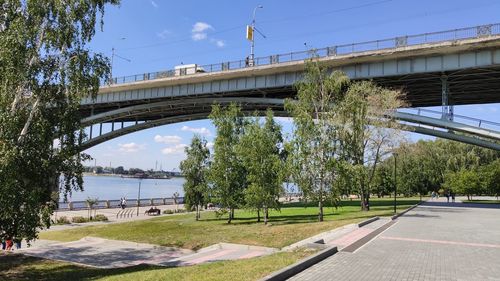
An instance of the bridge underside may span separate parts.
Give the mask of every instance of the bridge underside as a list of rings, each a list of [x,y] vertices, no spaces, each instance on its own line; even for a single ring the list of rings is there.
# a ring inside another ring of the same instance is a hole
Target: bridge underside
[[[417,107],[440,106],[442,102],[442,80],[443,76],[447,77],[449,93],[449,105],[456,105],[494,103],[500,101],[500,66],[498,67],[464,69],[458,71],[438,72],[376,78],[372,80],[382,86],[402,90],[406,95],[406,100],[409,107]],[[226,97],[243,98],[276,98],[281,99],[296,96],[296,90],[290,86],[272,88],[254,89],[245,91],[223,92],[218,92],[210,94],[148,99],[139,99],[116,102],[100,103],[82,106],[81,111],[82,118],[101,113],[126,107],[152,102],[171,101],[182,101],[182,106],[171,105],[168,109],[154,110],[141,114],[140,118],[135,119],[140,116],[124,116],[114,121],[121,122],[154,120],[163,117],[192,113],[203,112],[211,105],[203,104],[201,109],[198,99],[209,98],[213,99]],[[191,105],[185,101],[192,101]]]

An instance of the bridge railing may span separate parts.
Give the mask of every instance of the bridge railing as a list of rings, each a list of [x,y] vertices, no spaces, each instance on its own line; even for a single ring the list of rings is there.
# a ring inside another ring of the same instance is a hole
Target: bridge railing
[[[453,121],[464,124],[485,129],[494,131],[499,132],[500,130],[500,123],[489,121],[471,117],[455,114],[453,114]],[[442,112],[438,111],[421,108],[405,108],[406,109],[397,110],[401,112],[409,113],[432,118],[442,118]]]
[[[140,199],[139,207],[140,206],[174,205],[177,199],[177,204],[183,204],[184,200],[184,197],[178,197],[176,200],[172,197],[168,198],[146,198]],[[58,210],[77,210],[88,209],[89,207],[86,201],[74,201],[70,202],[59,202],[58,206]],[[97,204],[92,208],[95,209],[120,208],[121,200],[98,200]],[[126,199],[126,206],[130,207],[138,205],[138,199]]]
[[[440,43],[450,41],[487,37],[495,35],[500,35],[500,23],[435,32],[370,41],[332,46],[328,47],[303,51],[278,54],[255,58],[253,62],[247,59],[243,60],[230,61],[187,68],[183,71],[178,70],[169,70],[118,77],[102,81],[102,85],[119,84],[151,80],[169,77],[192,75],[209,72],[217,72],[240,69],[256,66],[270,65],[296,61],[301,61],[308,58],[315,57],[319,58],[359,53],[361,52],[403,48],[409,46]]]

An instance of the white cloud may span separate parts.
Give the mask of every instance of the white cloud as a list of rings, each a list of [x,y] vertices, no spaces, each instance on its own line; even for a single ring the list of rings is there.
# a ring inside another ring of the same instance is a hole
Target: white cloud
[[[158,8],[158,4],[154,1],[152,0],[151,3],[151,4],[154,8]]]
[[[192,40],[197,41],[203,40],[207,38],[208,37],[206,32],[210,30],[214,30],[214,29],[210,24],[203,22],[196,22],[193,26],[192,31],[191,29],[192,37],[191,35]]]
[[[173,144],[177,144],[181,142],[182,138],[179,136],[173,135],[175,136],[163,136],[157,135],[154,137],[154,141],[158,143]]]
[[[221,48],[225,46],[225,44],[226,46],[225,41],[218,39],[211,38],[210,41],[210,42],[214,44],[218,47]]]
[[[165,148],[161,150],[162,153],[167,155],[176,154],[184,153],[184,149],[188,146],[185,144],[177,144],[177,145]]]
[[[183,126],[181,129],[181,131],[185,131],[199,134],[201,135],[210,136],[211,134],[210,130],[209,130],[206,128],[205,127],[197,128],[187,126]]]
[[[162,39],[164,39],[168,38],[169,35],[173,33],[170,30],[166,29],[162,30],[164,31],[159,32],[155,35],[158,35],[156,36]]]
[[[203,22],[196,22],[193,26],[192,33],[199,33],[204,32],[211,29],[213,30],[214,29],[210,24]]]
[[[144,149],[144,145],[140,145],[133,142],[132,143],[120,144],[118,144],[119,148],[119,151],[125,152],[127,153],[136,152]]]
[[[191,40],[198,41],[203,40],[207,38],[207,34],[205,33],[193,33],[191,37],[193,39]]]

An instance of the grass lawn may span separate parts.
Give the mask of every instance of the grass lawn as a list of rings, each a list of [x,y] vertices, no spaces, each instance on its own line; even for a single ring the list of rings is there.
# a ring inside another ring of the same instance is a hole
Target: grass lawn
[[[361,213],[359,200],[343,201],[341,207],[337,209],[330,207],[325,208],[325,222],[317,222],[317,215],[318,209],[312,204],[287,204],[279,211],[270,212],[270,225],[266,226],[262,223],[256,223],[256,213],[240,210],[235,213],[236,218],[231,224],[227,224],[225,219],[216,219],[214,212],[202,212],[201,221],[195,221],[194,214],[164,216],[148,220],[105,225],[82,227],[60,231],[42,232],[39,238],[60,241],[74,241],[89,236],[154,244],[165,246],[174,246],[196,250],[220,242],[237,243],[280,248],[322,232],[348,224],[355,223],[374,216],[388,216],[393,214],[393,199],[380,199],[372,198],[371,203],[371,211]],[[418,198],[399,198],[398,203],[398,210],[403,210],[418,202]]]
[[[291,264],[306,256],[311,254],[311,252],[298,251],[294,252],[280,253],[258,258],[254,258],[245,260],[217,262],[194,266],[171,268],[143,265],[119,269],[99,269],[76,265],[69,263],[48,260],[9,253],[0,253],[0,280],[52,280],[56,281],[79,280],[170,280],[257,280],[273,272]]]

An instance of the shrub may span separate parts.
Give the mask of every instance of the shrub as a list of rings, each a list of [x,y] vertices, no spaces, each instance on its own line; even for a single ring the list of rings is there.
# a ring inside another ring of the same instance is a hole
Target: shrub
[[[57,219],[55,222],[55,224],[69,224],[71,223],[69,219],[65,216],[62,216],[58,218]]]
[[[187,211],[184,209],[178,209],[174,211],[177,213],[184,213]]]
[[[81,216],[75,216],[77,217],[73,217],[72,220],[73,223],[84,223],[89,221],[90,220]]]
[[[168,210],[164,210],[163,213],[164,214],[172,214],[175,212],[173,210],[167,209]]]
[[[108,221],[108,217],[102,214],[97,214],[96,216],[95,214],[94,220],[97,221]]]

